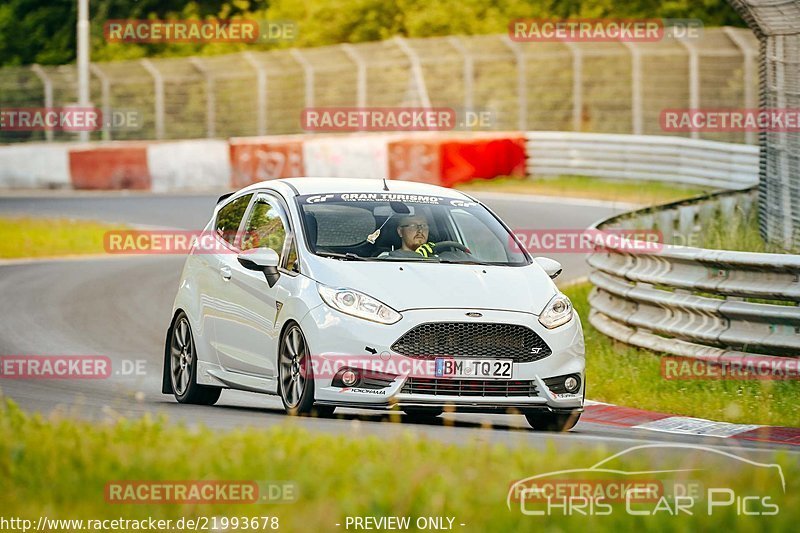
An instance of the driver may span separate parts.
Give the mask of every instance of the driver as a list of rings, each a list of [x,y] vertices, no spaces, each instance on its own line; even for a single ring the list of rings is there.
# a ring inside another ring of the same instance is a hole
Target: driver
[[[434,251],[435,243],[428,242],[429,230],[429,225],[427,219],[424,215],[417,214],[402,218],[398,224],[397,231],[402,243],[400,250],[408,252],[415,252],[425,257],[435,256]]]

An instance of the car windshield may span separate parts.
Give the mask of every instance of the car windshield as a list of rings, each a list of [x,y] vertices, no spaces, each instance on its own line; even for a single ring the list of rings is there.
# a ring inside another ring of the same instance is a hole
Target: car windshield
[[[310,250],[317,255],[342,260],[353,260],[479,264],[518,266],[530,264],[527,255],[517,245],[513,237],[491,212],[479,203],[473,201],[439,196],[382,192],[378,193],[352,193],[305,195],[298,198],[306,240]]]

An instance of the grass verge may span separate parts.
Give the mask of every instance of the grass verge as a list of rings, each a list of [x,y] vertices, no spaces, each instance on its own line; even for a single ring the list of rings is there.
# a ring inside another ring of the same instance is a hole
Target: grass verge
[[[46,420],[22,412],[9,400],[0,402],[0,504],[5,518],[16,516],[36,522],[40,515],[53,519],[95,520],[148,518],[177,520],[183,517],[278,517],[280,531],[343,531],[348,516],[453,517],[456,531],[517,531],[544,526],[549,532],[591,527],[592,531],[712,529],[717,530],[791,530],[800,506],[800,463],[779,452],[774,459],[782,466],[787,485],[784,493],[773,470],[752,467],[715,455],[709,458],[705,452],[684,450],[635,452],[614,460],[614,468],[631,472],[682,468],[684,473],[668,473],[663,482],[694,482],[703,487],[726,487],[738,495],[770,494],[780,511],[774,516],[738,516],[735,504],[718,508],[709,516],[701,493],[692,515],[673,516],[664,510],[655,516],[628,515],[624,503],[614,503],[609,516],[567,516],[555,507],[550,516],[523,516],[516,502],[510,511],[505,502],[511,483],[529,476],[573,468],[587,468],[612,454],[601,447],[535,450],[476,442],[448,445],[407,434],[390,440],[360,435],[356,427],[348,437],[313,433],[288,423],[265,430],[250,429],[225,432],[167,424],[164,419],[121,420],[109,425],[59,419]],[[105,496],[106,484],[121,481],[233,480],[290,481],[295,484],[297,500],[291,504],[199,504],[107,503]],[[636,506],[652,513],[656,502]],[[75,524],[58,530],[79,530]],[[588,479],[585,473],[571,479]]]
[[[706,189],[656,181],[642,181],[614,180],[599,178],[567,175],[550,178],[530,178],[502,177],[489,180],[480,179],[457,185],[456,188],[466,191],[479,191],[587,198],[650,205],[679,200],[704,193]]]
[[[68,255],[93,254],[100,254],[104,252],[103,236],[108,231],[114,229],[123,229],[123,226],[116,226],[90,221],[67,219],[47,219],[23,217],[2,217],[0,221],[0,258],[48,257]]]
[[[587,350],[587,398],[625,406],[727,422],[800,427],[800,411],[796,408],[800,401],[800,382],[796,381],[665,380],[661,372],[661,359],[659,355],[614,341],[593,328],[588,319],[589,312],[588,295],[592,286],[587,283],[564,288],[563,292],[569,296],[582,319]]]
[[[759,231],[758,210],[755,206],[748,214],[738,209],[732,217],[716,216],[703,228],[699,246],[703,248],[733,250],[766,253],[788,253],[780,247],[769,243],[762,239]]]

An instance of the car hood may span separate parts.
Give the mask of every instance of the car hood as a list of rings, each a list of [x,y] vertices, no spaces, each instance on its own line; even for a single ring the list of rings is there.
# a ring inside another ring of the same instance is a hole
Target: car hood
[[[311,267],[310,278],[334,288],[353,288],[377,299],[398,311],[427,308],[491,309],[525,312],[539,314],[557,291],[555,284],[537,263],[521,267],[467,265],[428,263],[420,264],[409,262],[347,261],[318,257],[314,257]]]

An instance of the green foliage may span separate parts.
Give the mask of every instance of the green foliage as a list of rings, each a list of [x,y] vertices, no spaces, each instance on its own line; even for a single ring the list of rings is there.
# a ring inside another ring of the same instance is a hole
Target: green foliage
[[[156,56],[177,56],[222,54],[246,49],[263,49],[296,46],[305,47],[382,40],[393,36],[424,37],[455,34],[488,34],[505,32],[510,21],[517,18],[534,17],[549,18],[588,17],[699,18],[708,26],[744,24],[725,0],[638,0],[625,2],[617,0],[441,0],[305,0],[200,0],[188,3],[183,0],[93,0],[90,5],[92,58],[101,61]],[[75,0],[6,0],[0,7],[0,65],[62,64],[74,61],[76,55],[75,28],[77,4]],[[298,23],[299,35],[295,41],[250,45],[242,43],[176,44],[108,44],[103,37],[103,22],[112,19],[142,19],[146,18],[171,19],[243,18],[261,20],[289,20]]]

